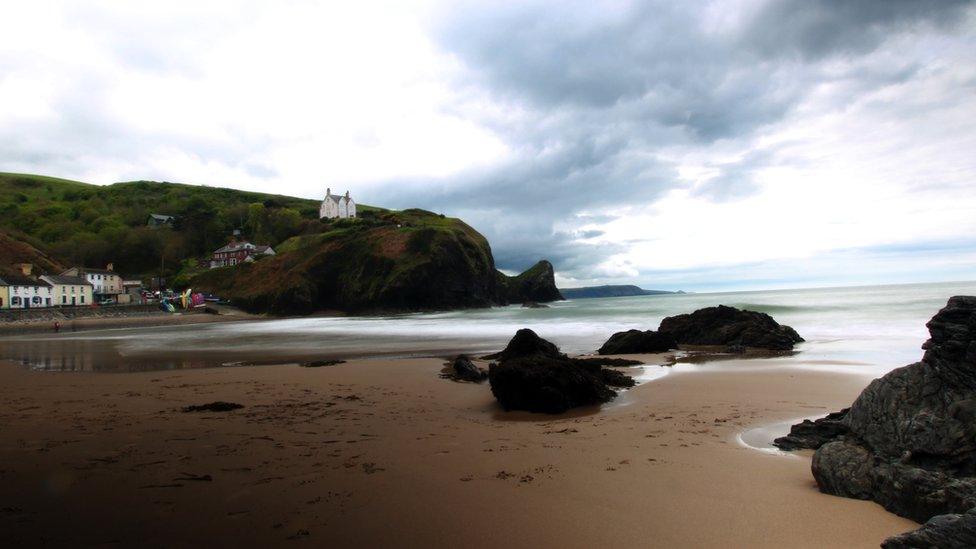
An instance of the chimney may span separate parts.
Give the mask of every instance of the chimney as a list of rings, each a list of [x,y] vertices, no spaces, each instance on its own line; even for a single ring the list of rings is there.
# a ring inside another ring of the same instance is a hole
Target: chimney
[[[350,197],[349,191],[347,190],[345,194],[345,198],[348,200]]]
[[[105,269],[111,272],[114,271],[114,264],[112,263],[108,263]]]
[[[14,266],[20,270],[23,276],[27,277],[31,276],[33,267],[32,263],[21,263]]]
[[[327,192],[326,196],[328,197],[331,196],[331,188],[327,188]]]

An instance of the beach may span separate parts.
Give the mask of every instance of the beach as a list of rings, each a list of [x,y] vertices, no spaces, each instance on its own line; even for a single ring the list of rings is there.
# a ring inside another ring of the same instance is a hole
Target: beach
[[[871,377],[828,370],[799,369],[775,360],[730,361],[680,368],[625,392],[609,405],[553,416],[504,411],[494,402],[488,386],[454,382],[438,377],[444,361],[436,358],[354,360],[332,367],[254,366],[109,374],[31,371],[9,361],[0,365],[0,421],[5,426],[0,444],[0,479],[5,485],[0,521],[0,544],[163,546],[214,545],[443,546],[735,546],[876,547],[884,538],[917,527],[874,504],[819,494],[809,472],[810,456],[781,454],[744,446],[739,435],[753,428],[825,413],[849,404]],[[235,411],[183,413],[181,407],[220,400],[244,405]],[[647,364],[664,363],[666,356],[643,356]]]
[[[93,308],[43,309],[12,311],[2,311],[7,314],[0,319],[0,335],[10,335],[118,329],[190,325],[253,320],[262,318],[262,316],[249,314],[236,308],[224,305],[211,305],[206,309],[191,310],[178,313],[170,313],[160,310],[154,305]]]

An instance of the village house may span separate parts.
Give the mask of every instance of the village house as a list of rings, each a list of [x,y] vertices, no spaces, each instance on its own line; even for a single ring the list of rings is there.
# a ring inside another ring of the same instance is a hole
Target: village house
[[[356,218],[356,203],[350,196],[348,189],[344,196],[332,195],[330,187],[320,207],[320,218],[326,218],[330,219],[337,218]]]
[[[6,293],[9,297],[9,307],[5,306],[3,308],[18,309],[24,309],[50,307],[52,303],[52,288],[48,283],[38,279],[22,275],[5,275],[0,279],[7,289]]]
[[[0,309],[9,309],[9,285],[0,277]]]
[[[62,276],[81,277],[88,281],[93,286],[93,299],[98,303],[108,300],[118,303],[125,300],[119,298],[124,292],[121,275],[115,272],[113,264],[109,263],[105,269],[99,269],[83,267],[74,267],[59,274]]]
[[[84,306],[93,304],[93,285],[84,278],[75,276],[47,275],[43,275],[39,278],[51,285],[52,291],[53,305],[58,306]]]
[[[147,226],[155,228],[160,227],[171,227],[175,221],[175,217],[169,215],[150,213],[147,222]]]
[[[268,245],[255,245],[247,241],[234,241],[224,246],[213,252],[210,264],[210,269],[222,267],[237,265],[241,263],[254,261],[257,257],[268,255],[272,256],[276,254],[272,247]]]

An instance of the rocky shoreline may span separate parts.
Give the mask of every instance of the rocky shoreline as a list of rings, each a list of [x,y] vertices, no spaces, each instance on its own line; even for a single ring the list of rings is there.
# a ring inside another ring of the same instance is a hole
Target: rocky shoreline
[[[776,445],[785,450],[807,448],[815,450],[811,471],[822,493],[875,501],[894,513],[926,524],[917,530],[890,538],[882,544],[887,549],[918,547],[976,547],[976,296],[955,296],[927,324],[931,337],[923,346],[925,353],[921,361],[895,370],[872,382],[849,408],[815,421],[806,421],[793,427],[790,434],[775,441]]]

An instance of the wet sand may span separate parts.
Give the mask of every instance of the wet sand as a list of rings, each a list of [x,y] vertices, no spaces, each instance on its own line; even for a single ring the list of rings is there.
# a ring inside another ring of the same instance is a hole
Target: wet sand
[[[850,403],[870,379],[840,373],[727,361],[711,367],[688,366],[626,392],[610,405],[562,416],[504,412],[495,405],[488,386],[440,380],[441,359],[373,359],[314,369],[283,365],[112,374],[32,372],[9,362],[0,365],[0,545],[237,546],[487,546],[828,547],[876,547],[886,537],[916,527],[873,503],[820,495],[809,473],[809,457],[762,452],[740,444],[739,433],[752,428],[834,410]],[[216,400],[238,402],[245,408],[221,413],[182,413],[180,407]]]
[[[122,314],[113,314],[102,317],[88,317],[57,319],[61,323],[60,332],[65,333],[80,331],[131,328],[185,325],[254,320],[264,319],[264,317],[249,314],[227,306],[219,308],[219,314],[209,314],[198,310],[184,313],[168,313],[161,311],[148,312],[140,311],[127,314],[118,310],[109,312]],[[29,319],[0,323],[0,336],[36,333],[54,333],[54,319]]]

